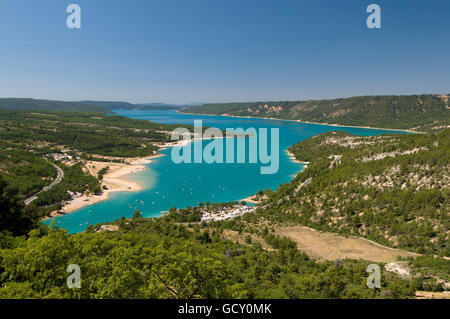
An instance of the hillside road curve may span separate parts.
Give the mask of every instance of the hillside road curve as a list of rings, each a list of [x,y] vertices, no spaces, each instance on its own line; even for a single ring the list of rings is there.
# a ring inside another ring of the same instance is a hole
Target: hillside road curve
[[[57,171],[57,176],[55,180],[49,185],[46,186],[41,190],[39,192],[28,198],[24,201],[25,205],[28,205],[35,200],[36,200],[38,195],[43,192],[46,191],[50,190],[52,188],[62,181],[63,177],[64,177],[64,173],[62,169],[53,163],[52,162],[48,162],[53,166],[54,166]]]

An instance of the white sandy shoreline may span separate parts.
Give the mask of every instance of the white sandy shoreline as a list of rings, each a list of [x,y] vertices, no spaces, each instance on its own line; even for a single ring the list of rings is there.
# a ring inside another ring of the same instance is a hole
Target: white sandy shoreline
[[[310,162],[306,162],[297,160],[294,155],[295,154],[293,154],[288,150],[290,149],[286,149],[286,152],[291,160],[295,163],[307,165],[311,163]]]
[[[87,172],[96,177],[98,172],[105,167],[109,167],[108,173],[104,174],[101,184],[103,188],[104,185],[108,189],[102,189],[102,195],[96,195],[92,194],[88,195],[84,194],[71,200],[58,211],[53,211],[47,219],[53,217],[57,217],[77,210],[86,206],[103,201],[108,199],[111,193],[115,192],[132,191],[138,191],[142,189],[142,185],[137,182],[126,179],[124,178],[127,176],[147,169],[145,165],[151,163],[154,158],[165,156],[162,154],[153,155],[141,158],[129,158],[125,159],[125,163],[103,162],[97,161],[88,161],[86,165]]]
[[[146,165],[151,163],[153,159],[163,156],[163,154],[157,153],[157,154],[140,158],[125,158],[125,163],[106,162],[94,161],[88,161],[85,170],[93,176],[97,176],[98,171],[106,167],[110,168],[104,175],[100,186],[106,186],[107,189],[102,189],[102,195],[96,195],[92,194],[86,195],[84,194],[71,200],[59,210],[51,212],[50,215],[43,219],[47,219],[64,215],[82,208],[108,199],[111,193],[116,192],[134,192],[143,189],[142,185],[135,181],[131,181],[125,177],[147,169]],[[177,146],[184,146],[192,141],[186,140],[177,140],[179,141],[165,143],[158,146],[160,147],[158,151]]]

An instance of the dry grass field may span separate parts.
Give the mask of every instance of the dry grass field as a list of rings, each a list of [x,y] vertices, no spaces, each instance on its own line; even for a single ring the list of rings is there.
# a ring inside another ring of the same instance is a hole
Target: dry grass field
[[[397,261],[398,257],[416,257],[420,255],[414,253],[383,246],[363,238],[352,236],[344,236],[327,232],[320,232],[304,226],[296,225],[298,226],[282,226],[276,228],[275,233],[281,237],[287,237],[297,243],[299,250],[318,260],[353,259],[358,259],[370,261],[387,263]],[[240,233],[230,230],[225,230],[223,235],[226,239],[239,242],[241,244],[246,244],[245,238],[250,234],[246,233]],[[250,235],[253,243],[259,242],[266,250],[273,250],[261,237],[254,235]]]
[[[349,258],[350,259],[359,259],[377,262],[392,262],[397,260],[399,256],[404,257],[412,256],[413,258],[420,255],[413,253],[387,247],[381,245],[365,239],[353,236],[344,236],[327,232],[320,232],[310,228],[302,226],[290,226],[288,227],[282,227],[276,230],[276,234],[282,237],[287,237],[297,243],[299,250],[303,251],[312,257],[321,260],[332,260]]]

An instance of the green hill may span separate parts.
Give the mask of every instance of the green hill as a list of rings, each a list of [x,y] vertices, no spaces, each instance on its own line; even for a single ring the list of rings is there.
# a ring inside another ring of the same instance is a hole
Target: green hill
[[[93,105],[106,109],[110,110],[117,109],[132,109],[135,105],[127,102],[117,101],[94,101],[88,100],[86,101],[81,101],[78,103]]]
[[[58,101],[46,100],[27,98],[0,98],[0,109],[3,109],[17,111],[26,110],[49,111],[60,111],[81,112],[102,113],[106,113],[110,111],[100,106],[85,103],[77,102],[70,102]]]
[[[328,132],[293,145],[290,150],[297,160],[310,162],[305,170],[297,175],[294,180],[267,194],[268,198],[264,216],[273,222],[301,224],[319,230],[364,237],[384,245],[416,252],[450,257],[449,237],[450,233],[450,190],[449,153],[450,129],[436,134],[413,134],[364,137],[338,132]]]
[[[331,124],[378,127],[383,128],[414,129],[426,131],[435,131],[450,124],[450,118],[449,95],[414,95],[410,96],[366,96],[328,100],[291,101],[212,104],[206,104],[182,109],[181,112],[192,113],[244,116],[306,121]]]

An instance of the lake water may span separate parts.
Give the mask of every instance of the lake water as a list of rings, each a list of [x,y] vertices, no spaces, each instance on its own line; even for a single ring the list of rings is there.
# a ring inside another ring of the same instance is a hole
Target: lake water
[[[108,200],[87,206],[74,212],[43,222],[48,225],[54,219],[57,226],[65,228],[71,233],[81,232],[86,229],[89,225],[116,220],[122,217],[130,218],[137,208],[143,213],[144,217],[157,217],[172,207],[183,208],[190,206],[195,206],[200,202],[224,202],[240,200],[267,188],[274,190],[282,184],[290,181],[304,166],[293,162],[285,152],[288,147],[298,142],[327,131],[344,131],[352,134],[365,136],[392,133],[392,131],[346,127],[341,127],[272,120],[228,117],[184,114],[173,111],[115,111],[117,114],[137,119],[143,119],[166,124],[184,124],[193,125],[195,120],[203,120],[203,126],[215,127],[224,130],[228,128],[256,128],[279,129],[280,146],[279,153],[279,169],[277,173],[272,175],[260,175],[261,163],[250,164],[247,159],[245,164],[205,164],[175,164],[170,157],[171,149],[167,149],[160,152],[166,156],[155,158],[152,163],[147,165],[147,170],[128,176],[128,179],[140,182],[144,186],[142,191],[134,192],[122,192],[112,193]],[[203,140],[203,147],[210,142]]]

